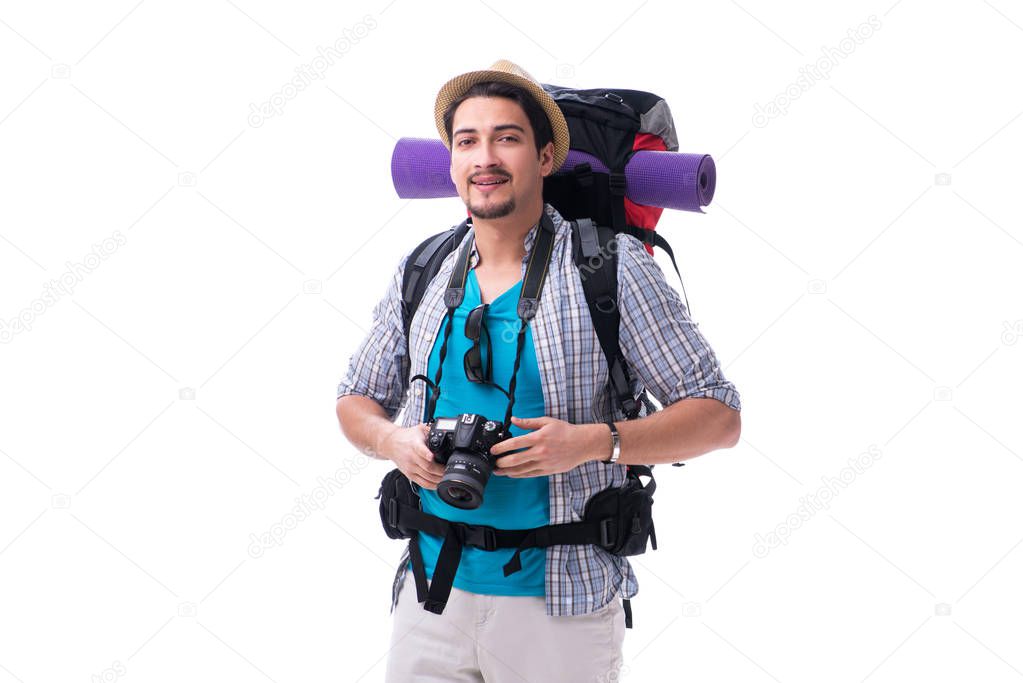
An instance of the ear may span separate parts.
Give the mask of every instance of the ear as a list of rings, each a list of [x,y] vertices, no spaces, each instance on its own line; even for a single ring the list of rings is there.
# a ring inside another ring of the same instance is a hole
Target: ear
[[[553,169],[554,153],[554,146],[553,142],[548,142],[540,151],[539,159],[540,161],[541,175],[545,177],[551,174]]]

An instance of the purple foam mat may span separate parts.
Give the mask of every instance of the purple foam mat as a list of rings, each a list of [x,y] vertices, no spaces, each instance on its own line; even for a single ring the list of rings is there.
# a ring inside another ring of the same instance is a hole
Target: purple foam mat
[[[626,196],[636,204],[688,211],[699,212],[712,201],[716,182],[716,167],[710,155],[668,152],[640,151],[634,154],[625,170],[627,187]],[[440,140],[404,137],[396,143],[391,162],[392,181],[399,198],[436,198],[458,196],[450,177],[450,153]],[[559,173],[569,171],[579,163],[590,163],[593,170],[606,173],[608,169],[595,157],[572,149]]]

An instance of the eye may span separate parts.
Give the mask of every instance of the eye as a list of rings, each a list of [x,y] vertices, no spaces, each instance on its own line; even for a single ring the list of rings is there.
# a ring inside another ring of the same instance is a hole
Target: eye
[[[473,139],[467,138],[461,138],[456,142],[456,146],[463,146],[463,143],[471,143]]]

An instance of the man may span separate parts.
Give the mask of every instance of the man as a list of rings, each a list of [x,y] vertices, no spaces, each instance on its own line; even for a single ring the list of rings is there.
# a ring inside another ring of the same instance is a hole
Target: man
[[[439,134],[451,151],[451,177],[472,218],[472,227],[427,288],[409,332],[410,357],[406,361],[400,290],[407,254],[402,258],[384,299],[375,307],[373,328],[354,355],[338,390],[337,412],[343,433],[359,450],[392,462],[418,487],[423,511],[451,520],[511,530],[579,521],[591,495],[624,482],[626,465],[676,462],[737,443],[740,430],[739,397],[677,295],[638,239],[617,234],[621,346],[632,374],[665,408],[628,422],[610,414],[606,360],[595,337],[579,274],[573,260],[570,226],[542,197],[543,179],[564,163],[569,145],[567,124],[556,104],[527,72],[502,60],[488,70],[459,75],[441,88],[434,111]],[[625,623],[621,600],[637,594],[637,582],[628,561],[593,545],[559,545],[522,551],[521,570],[505,577],[500,569],[512,551],[464,547],[447,606],[440,615],[425,611],[417,601],[405,550],[395,580],[391,606],[395,614],[387,681],[570,681],[615,680],[620,667]],[[411,375],[435,376],[444,350],[436,417],[471,412],[503,420],[513,368],[517,367],[511,437],[490,449],[498,457],[479,509],[461,510],[439,500],[435,490],[445,471],[426,446],[426,408],[434,387],[399,385],[407,361]],[[554,227],[554,245],[539,304],[516,364],[516,341],[520,328],[515,306],[537,234],[545,225]],[[466,244],[472,247],[464,297],[449,328],[443,295],[458,255]],[[419,533],[419,548],[431,577],[442,539]],[[488,360],[486,377],[474,376],[468,359],[475,353]],[[618,430],[618,462],[607,462]],[[404,407],[402,427],[391,422]]]

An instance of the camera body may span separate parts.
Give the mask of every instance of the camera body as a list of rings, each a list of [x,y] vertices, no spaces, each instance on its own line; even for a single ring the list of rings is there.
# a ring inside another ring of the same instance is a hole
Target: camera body
[[[484,488],[491,475],[496,457],[490,454],[490,448],[497,443],[511,437],[502,422],[493,421],[481,415],[470,413],[463,413],[453,417],[440,417],[431,421],[427,442],[436,462],[446,465],[445,472],[437,488],[438,495],[448,504],[463,509],[476,509],[482,504]]]

